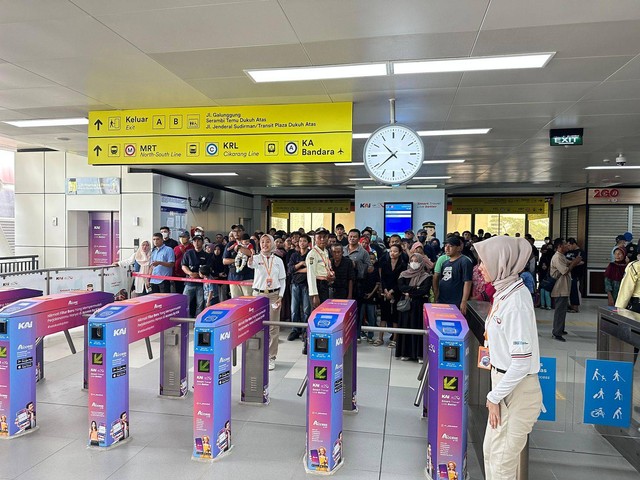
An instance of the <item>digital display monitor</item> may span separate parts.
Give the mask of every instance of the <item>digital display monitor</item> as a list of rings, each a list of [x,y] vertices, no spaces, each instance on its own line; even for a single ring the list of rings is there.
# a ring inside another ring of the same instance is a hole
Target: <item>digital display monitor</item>
[[[204,332],[198,332],[198,346],[202,346],[207,347],[211,346],[211,333],[206,331]]]
[[[388,237],[395,234],[399,235],[403,238],[405,230],[411,230],[413,223],[413,202],[403,202],[401,203],[384,203],[384,235]]]
[[[91,329],[91,339],[94,340],[102,340],[103,338],[103,327],[101,326],[92,326]]]
[[[7,334],[7,323],[5,322],[0,322],[0,334]]]

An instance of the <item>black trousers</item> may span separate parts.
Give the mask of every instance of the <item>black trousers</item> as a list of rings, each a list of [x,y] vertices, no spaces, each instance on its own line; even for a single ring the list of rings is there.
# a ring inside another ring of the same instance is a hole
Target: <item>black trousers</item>
[[[171,293],[171,283],[169,280],[165,280],[161,282],[156,284],[157,283],[151,283],[151,289],[152,293]]]

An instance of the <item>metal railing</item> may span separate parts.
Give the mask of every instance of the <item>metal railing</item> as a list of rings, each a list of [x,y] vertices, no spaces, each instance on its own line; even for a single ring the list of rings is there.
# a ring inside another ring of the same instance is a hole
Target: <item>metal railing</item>
[[[26,255],[24,256],[0,257],[0,274],[7,273],[13,273],[37,270],[39,263],[39,259],[38,255]]]

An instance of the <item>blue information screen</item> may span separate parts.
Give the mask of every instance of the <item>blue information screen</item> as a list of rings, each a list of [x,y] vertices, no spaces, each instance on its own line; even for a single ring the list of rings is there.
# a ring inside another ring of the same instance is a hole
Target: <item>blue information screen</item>
[[[405,202],[403,203],[385,203],[385,213],[384,224],[385,236],[388,236],[396,234],[403,236],[405,231],[412,229],[413,219],[413,202]]]

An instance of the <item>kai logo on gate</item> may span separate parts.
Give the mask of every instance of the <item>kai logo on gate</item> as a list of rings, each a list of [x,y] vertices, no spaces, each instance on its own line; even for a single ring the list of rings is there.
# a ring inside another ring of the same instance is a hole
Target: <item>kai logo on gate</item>
[[[26,322],[21,322],[17,324],[17,328],[20,329],[25,329],[32,328],[33,326],[33,322],[31,321],[24,321]]]
[[[220,335],[220,341],[229,340],[231,337],[231,332],[227,332],[222,332]]]
[[[126,335],[127,331],[126,327],[122,328],[119,328],[114,330],[114,337],[117,336]]]
[[[336,347],[342,345],[343,345],[343,337],[338,337],[336,340]]]

